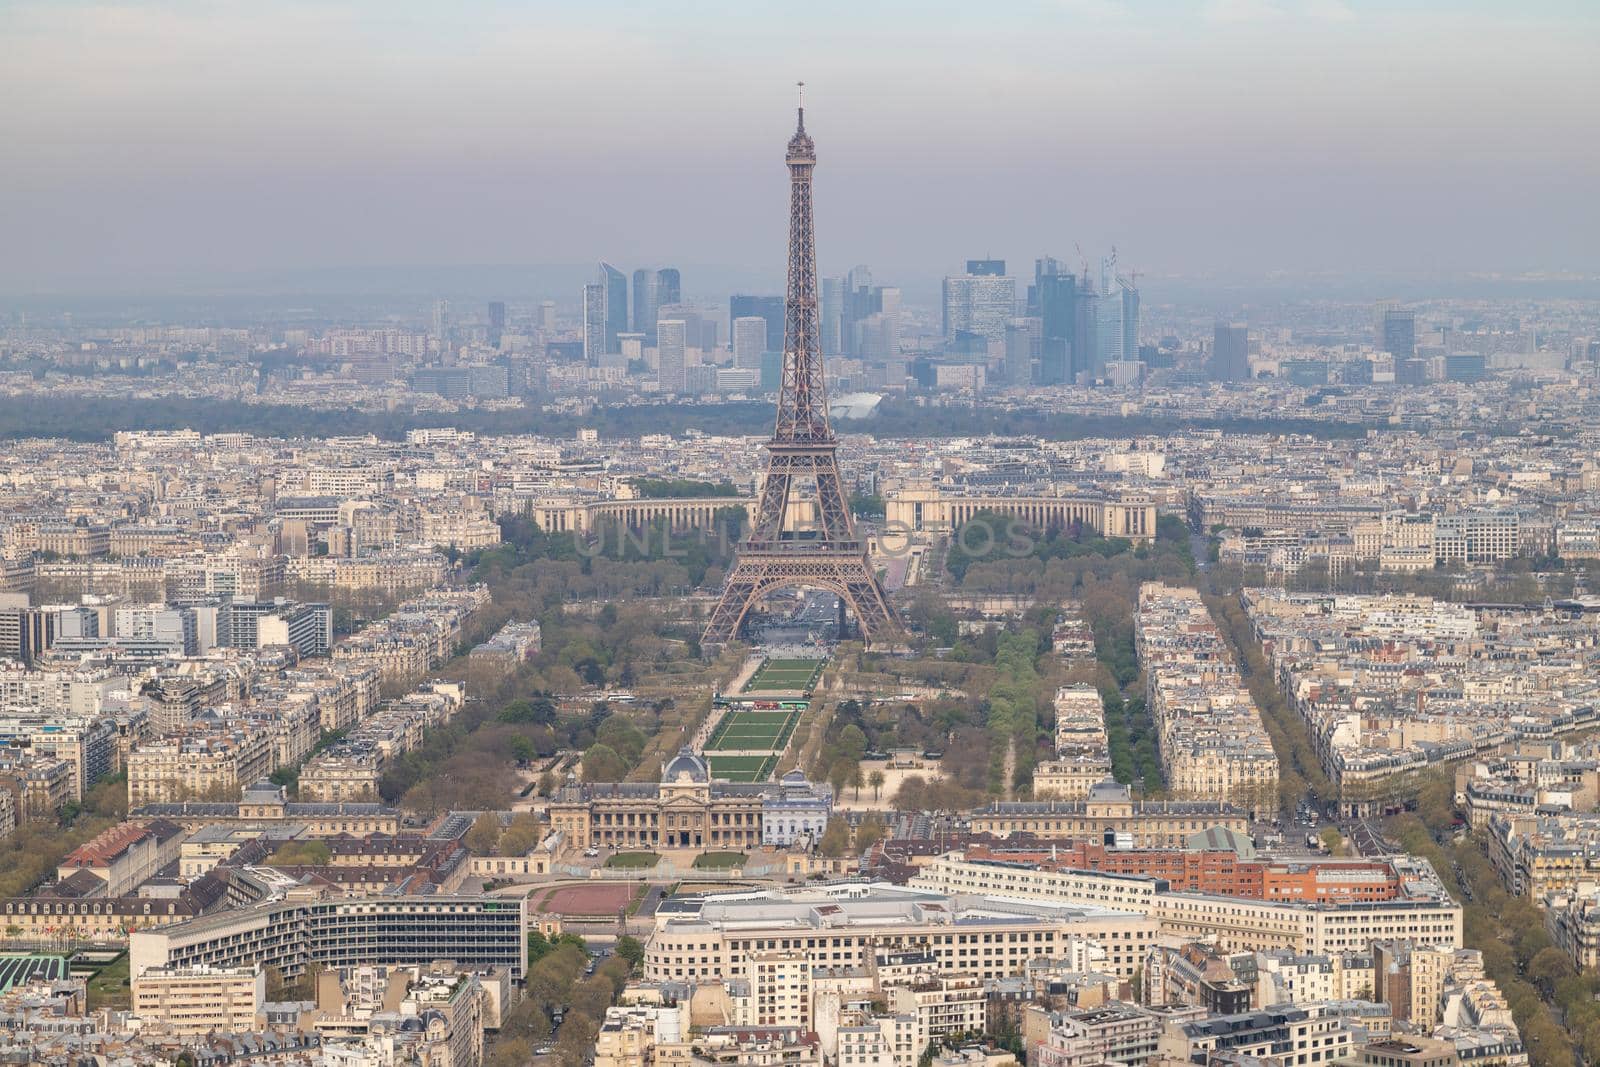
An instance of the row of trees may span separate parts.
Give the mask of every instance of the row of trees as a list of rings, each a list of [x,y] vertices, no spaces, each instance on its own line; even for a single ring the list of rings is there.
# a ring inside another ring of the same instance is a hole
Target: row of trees
[[[706,584],[709,571],[718,571],[713,585],[720,585],[720,575],[745,531],[748,516],[742,507],[717,508],[709,528],[674,529],[662,518],[641,529],[613,521],[602,522],[586,533],[575,531],[545,531],[529,517],[511,516],[500,519],[503,543],[475,554],[470,561],[481,579],[495,584],[495,578],[531,578],[556,564],[572,565],[555,573],[577,586],[584,577],[600,588],[617,591],[634,587],[654,590],[662,580],[679,582],[670,589],[680,592]],[[540,564],[538,573],[519,575],[510,573],[533,564]]]
[[[535,403],[518,409],[436,412],[331,410],[177,397],[154,399],[33,396],[0,398],[0,437],[60,437],[77,441],[107,441],[115,430],[195,429],[203,433],[244,432],[284,438],[370,434],[397,441],[413,428],[455,427],[485,435],[528,434],[569,437],[581,428],[594,428],[608,438],[699,430],[727,434],[763,434],[772,430],[772,404],[762,401],[697,404],[600,405],[580,416],[548,412]],[[1025,435],[1057,440],[1168,434],[1180,429],[1218,429],[1233,433],[1293,433],[1325,438],[1357,438],[1367,434],[1367,426],[1301,418],[1220,418],[1171,421],[1165,417],[1069,414],[1027,409],[1003,410],[960,406],[925,407],[908,400],[886,399],[864,420],[836,420],[836,428],[846,433],[869,432],[881,437]]]
[[[491,1067],[519,1067],[534,1060],[534,1048],[551,1037],[555,1013],[561,1011],[563,1016],[553,1047],[561,1067],[580,1067],[592,1057],[595,1043],[606,1009],[619,997],[634,964],[622,954],[623,946],[619,940],[618,952],[585,976],[589,958],[582,939],[563,934],[551,942],[536,930],[529,935],[529,964],[524,998],[503,1018],[501,1030],[487,1060]]]
[[[1119,692],[1102,693],[1102,703],[1113,777],[1121,783],[1130,784],[1142,778],[1147,796],[1160,790],[1164,779],[1158,755],[1154,726],[1142,694],[1125,700]]]
[[[1290,812],[1309,791],[1324,801],[1334,798],[1336,791],[1324,771],[1311,740],[1307,723],[1289,703],[1272,676],[1271,667],[1237,596],[1206,595],[1204,599],[1213,618],[1231,645],[1252,698],[1258,707],[1279,763],[1279,808]]]
[[[1174,516],[1162,516],[1154,542],[1135,545],[1119,538],[1105,539],[1080,528],[1074,533],[1064,530],[1042,532],[1022,527],[1019,535],[1035,547],[1019,557],[1008,551],[1009,535],[965,562],[958,580],[961,591],[971,594],[1031,595],[1046,600],[1081,599],[1100,585],[1120,587],[1152,580],[1191,581],[1195,570],[1186,526]],[[986,540],[979,534],[967,534],[964,544],[959,532],[953,539],[958,560],[971,555],[970,548],[983,548]]]
[[[715,483],[702,480],[682,478],[641,478],[632,479],[630,483],[639,497],[643,499],[682,499],[732,497],[739,495],[737,489],[731,482],[725,481]]]
[[[1408,852],[1428,860],[1463,906],[1464,945],[1482,952],[1485,970],[1507,999],[1529,1056],[1530,1067],[1573,1067],[1579,1061],[1600,1063],[1600,974],[1578,974],[1567,955],[1552,943],[1539,908],[1525,897],[1507,894],[1489,859],[1487,838],[1482,830],[1461,838],[1454,837],[1454,814],[1448,801],[1451,787],[1448,769],[1435,769],[1420,786],[1418,809],[1386,820],[1385,834]]]
[[[1040,632],[1031,628],[998,636],[995,660],[996,679],[988,694],[985,720],[990,739],[988,784],[991,792],[1004,795],[1010,789],[1026,786],[1031,780],[1042,732],[1041,725],[1053,722],[1052,690],[1045,686],[1036,665],[1039,656],[1048,651],[1048,638],[1041,639]],[[1014,768],[1009,782],[1004,777],[1008,760]]]
[[[0,843],[0,899],[22,895],[53,875],[61,860],[74,848],[117,824],[126,816],[128,808],[126,772],[103,779],[91,788],[81,804],[69,804],[62,811],[37,818],[22,819],[14,832]]]

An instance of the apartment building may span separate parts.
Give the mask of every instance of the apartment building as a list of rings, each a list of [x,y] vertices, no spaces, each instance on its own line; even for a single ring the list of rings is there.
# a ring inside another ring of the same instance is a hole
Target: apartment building
[[[1146,695],[1169,793],[1180,800],[1226,802],[1245,808],[1260,818],[1277,809],[1278,763],[1258,708],[1240,679],[1232,652],[1197,591],[1148,582],[1141,587],[1135,621],[1135,649],[1146,676]]]
[[[515,979],[526,973],[526,900],[477,896],[383,896],[360,899],[332,898],[310,889],[294,889],[261,902],[153,930],[136,930],[130,937],[130,974],[137,976],[152,968],[208,966],[226,968],[275,966],[289,979],[301,975],[308,966],[351,967],[366,964],[423,965],[446,958],[464,967],[505,967]]]
[[[133,807],[195,799],[226,800],[237,796],[245,785],[267,777],[277,766],[271,736],[263,730],[243,727],[223,733],[202,735],[140,746],[128,758],[129,804]]]
[[[1111,775],[1111,762],[1103,715],[1103,704],[1098,690],[1087,684],[1059,688],[1054,698],[1056,759],[1040,763],[1034,770],[1033,793],[1035,797],[1074,801],[1085,800],[1093,788]]]
[[[1579,972],[1589,973],[1600,966],[1600,884],[1583,879],[1569,889],[1548,891],[1539,899],[1543,909],[1545,925],[1555,945],[1565,953]]]
[[[985,983],[971,975],[946,975],[918,977],[905,982],[885,984],[888,1013],[912,1016],[916,1021],[916,1031],[924,1042],[935,1039],[983,1033],[985,1029],[987,997]]]
[[[1321,1005],[1288,1007],[1279,1006],[1241,1014],[1217,1015],[1169,1024],[1157,1042],[1157,1055],[1165,1060],[1187,1063],[1205,1062],[1212,1056],[1247,1057],[1275,1067],[1304,1067],[1346,1060],[1353,1048],[1353,1030],[1343,1017],[1326,1011]]]
[[[1164,1022],[1163,1016],[1138,1005],[1117,1001],[1085,1010],[1055,1011],[1041,1005],[1029,1005],[1025,1032],[1043,1034],[1028,1042],[1028,1062],[1039,1067],[1093,1067],[1107,1063],[1139,1067],[1150,1062],[1155,1055]]]
[[[221,1033],[260,1030],[265,1024],[266,975],[263,969],[248,967],[223,968],[195,967],[151,967],[131,977],[131,1012],[147,1025],[153,1025],[173,1034],[198,1036],[216,1032]]]

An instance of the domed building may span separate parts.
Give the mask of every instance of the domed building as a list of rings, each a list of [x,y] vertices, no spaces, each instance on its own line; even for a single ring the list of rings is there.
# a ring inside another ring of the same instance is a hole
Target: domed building
[[[740,851],[765,845],[786,846],[803,837],[819,838],[831,811],[831,790],[809,783],[799,771],[787,773],[781,782],[736,783],[714,778],[704,757],[684,747],[663,766],[660,783],[569,783],[550,803],[548,813],[552,829],[564,833],[571,847],[682,848]]]
[[[661,780],[663,785],[703,784],[710,781],[709,765],[704,758],[695,754],[687,748],[681,748],[678,754],[664,766]]]

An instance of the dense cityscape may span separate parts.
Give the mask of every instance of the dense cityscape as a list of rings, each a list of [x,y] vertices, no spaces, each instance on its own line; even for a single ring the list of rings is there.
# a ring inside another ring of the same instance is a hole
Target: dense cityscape
[[[914,273],[845,263],[853,237],[812,189],[851,163],[803,86],[760,136],[770,167],[757,192],[773,227],[763,288],[643,255],[557,272],[564,285],[445,284],[430,291],[85,295],[20,284],[0,300],[0,1063],[307,1067],[1566,1067],[1600,1061],[1600,588],[1600,276],[1553,267],[1350,284],[1327,275],[1235,285],[1147,271],[1110,243],[1087,254],[1061,226],[1024,263],[972,247]]]

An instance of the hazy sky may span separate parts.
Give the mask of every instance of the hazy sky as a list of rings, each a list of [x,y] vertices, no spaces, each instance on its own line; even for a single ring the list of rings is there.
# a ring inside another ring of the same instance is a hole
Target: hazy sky
[[[1123,262],[1153,273],[1600,268],[1600,1],[1424,2],[1417,0],[1028,0],[601,3],[212,0],[108,3],[0,2],[0,283],[16,292],[82,278],[129,282],[157,274],[384,264],[703,263],[780,267],[786,213],[781,151],[792,124],[793,81],[807,80],[808,126],[818,141],[819,252],[826,272],[861,262],[943,269],[987,252],[1017,260],[1119,246]]]

